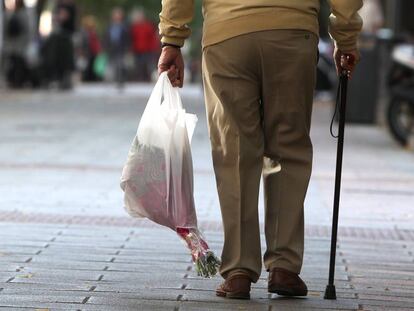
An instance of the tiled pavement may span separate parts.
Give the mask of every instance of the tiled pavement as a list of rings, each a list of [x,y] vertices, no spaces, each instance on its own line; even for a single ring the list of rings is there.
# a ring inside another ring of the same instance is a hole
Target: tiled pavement
[[[214,290],[220,278],[204,279],[197,277],[184,246],[171,230],[154,227],[127,227],[89,226],[54,224],[29,224],[1,223],[0,278],[0,309],[11,310],[37,309],[64,310],[353,310],[412,310],[414,295],[414,271],[413,260],[414,242],[379,239],[342,238],[339,244],[336,274],[338,301],[327,301],[322,298],[326,282],[328,260],[329,238],[307,236],[305,263],[302,275],[308,284],[310,292],[307,299],[287,299],[266,294],[266,271],[253,289],[251,301],[230,301],[215,297]],[[218,252],[222,241],[221,232],[207,230],[206,235],[212,248]]]
[[[128,218],[122,208],[122,196],[118,187],[119,173],[145,101],[138,94],[147,94],[148,88],[133,90],[122,95],[98,88],[82,88],[74,93],[1,94],[0,111],[0,310],[299,310],[414,310],[414,214],[413,210],[414,156],[412,152],[400,149],[388,136],[386,130],[377,127],[349,126],[347,132],[336,279],[338,301],[327,301],[322,298],[328,272],[329,230],[336,142],[328,136],[329,110],[325,104],[315,104],[313,132],[315,151],[314,172],[306,203],[307,236],[303,277],[309,285],[310,295],[304,299],[286,299],[268,295],[266,291],[266,272],[254,287],[251,301],[229,301],[216,298],[213,290],[221,279],[204,280],[196,276],[185,248],[174,233],[144,221]],[[212,248],[220,254],[222,237],[204,117],[198,90],[192,89],[184,100],[189,109],[197,113],[200,120],[193,144],[195,175],[195,196],[201,225]]]

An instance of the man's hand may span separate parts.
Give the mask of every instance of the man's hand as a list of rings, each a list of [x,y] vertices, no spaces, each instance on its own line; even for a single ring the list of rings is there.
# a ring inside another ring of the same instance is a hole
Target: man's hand
[[[343,70],[346,70],[348,74],[348,77],[351,78],[354,70],[359,60],[359,54],[357,50],[352,51],[344,53],[340,51],[336,46],[334,52],[334,57],[337,73],[339,75],[341,74]]]
[[[182,87],[184,79],[184,63],[182,55],[180,49],[172,46],[166,46],[162,48],[162,50],[158,64],[158,73],[160,74],[163,72],[167,71],[167,74],[171,82],[174,87]]]

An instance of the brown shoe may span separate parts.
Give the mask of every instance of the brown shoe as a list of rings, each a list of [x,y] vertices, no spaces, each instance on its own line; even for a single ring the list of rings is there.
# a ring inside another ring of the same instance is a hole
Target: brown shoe
[[[250,299],[251,281],[250,277],[246,275],[242,274],[235,274],[237,275],[232,275],[227,278],[216,290],[216,295],[220,297],[224,297],[232,299]]]
[[[308,291],[306,285],[303,281],[298,274],[294,273],[282,268],[275,268],[270,271],[269,275],[268,286],[268,291],[271,293],[275,293],[279,295],[288,296],[306,296]]]

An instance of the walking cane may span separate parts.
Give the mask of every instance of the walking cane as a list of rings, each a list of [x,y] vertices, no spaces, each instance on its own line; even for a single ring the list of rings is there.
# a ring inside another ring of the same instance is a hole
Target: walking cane
[[[343,152],[346,106],[347,98],[348,76],[348,70],[342,70],[339,78],[339,82],[337,94],[335,113],[332,119],[330,130],[331,130],[331,134],[334,138],[338,138],[337,149],[336,171],[333,210],[332,232],[331,239],[330,261],[329,272],[329,280],[325,292],[324,299],[329,299],[333,300],[336,299],[336,291],[334,283],[335,265],[336,255],[337,239],[339,207],[341,180]],[[332,129],[333,122],[339,105],[339,131],[337,136],[334,135]],[[348,61],[354,61],[353,56],[351,55],[346,55]]]

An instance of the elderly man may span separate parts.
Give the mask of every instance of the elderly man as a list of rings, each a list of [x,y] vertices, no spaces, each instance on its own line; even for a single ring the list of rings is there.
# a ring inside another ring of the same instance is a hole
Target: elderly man
[[[319,0],[203,0],[204,23],[202,44],[203,48],[203,79],[213,160],[224,228],[224,242],[220,272],[225,281],[215,290],[219,297],[249,299],[251,283],[257,281],[261,272],[261,253],[258,214],[258,198],[260,178],[264,177],[266,250],[264,254],[264,265],[269,273],[268,292],[289,296],[307,296],[307,287],[299,276],[302,266],[304,246],[304,201],[312,168],[312,145],[310,137],[311,117],[317,58]],[[191,33],[188,24],[193,17],[194,0],[163,0],[159,26],[163,48],[159,61],[159,72],[167,71],[173,86],[183,87],[184,66],[180,48]],[[338,70],[347,69],[352,74],[358,54],[356,43],[362,24],[358,11],[362,5],[362,0],[330,0],[331,11],[330,22],[330,33],[335,42],[335,59]]]

